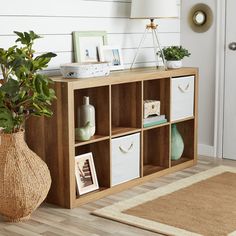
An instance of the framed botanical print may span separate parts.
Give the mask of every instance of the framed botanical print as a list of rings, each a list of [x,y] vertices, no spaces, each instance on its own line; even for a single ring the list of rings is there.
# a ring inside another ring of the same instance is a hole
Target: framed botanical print
[[[105,31],[77,31],[73,32],[73,38],[74,56],[75,62],[99,62],[98,46],[105,45],[107,44],[107,35]]]

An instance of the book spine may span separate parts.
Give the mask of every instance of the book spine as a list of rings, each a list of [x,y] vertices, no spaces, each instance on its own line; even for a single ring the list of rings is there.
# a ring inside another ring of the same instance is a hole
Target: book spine
[[[157,125],[162,124],[167,122],[167,119],[162,119],[164,120],[153,122],[151,122],[143,125],[144,127],[145,128]]]
[[[147,118],[143,120],[143,123],[146,124],[153,122],[157,122],[165,119],[165,115],[159,115],[161,116],[151,117]]]

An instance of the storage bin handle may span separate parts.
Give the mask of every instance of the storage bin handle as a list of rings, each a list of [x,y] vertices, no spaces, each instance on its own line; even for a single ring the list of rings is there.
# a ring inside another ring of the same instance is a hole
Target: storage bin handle
[[[190,87],[190,83],[188,83],[185,88],[183,88],[179,85],[178,84],[178,88],[182,93],[186,93]]]
[[[129,153],[132,149],[134,145],[133,141],[130,146],[127,150],[125,149],[121,146],[119,146],[120,151],[125,154]]]

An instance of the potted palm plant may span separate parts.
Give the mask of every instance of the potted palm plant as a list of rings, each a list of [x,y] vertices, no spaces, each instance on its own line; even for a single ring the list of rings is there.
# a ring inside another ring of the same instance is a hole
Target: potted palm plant
[[[29,32],[13,32],[18,36],[15,45],[7,49],[0,48],[0,62],[2,77],[0,80],[0,170],[0,213],[10,221],[19,221],[23,219],[29,218],[30,214],[37,208],[47,195],[51,184],[51,179],[49,171],[45,163],[33,152],[28,147],[24,140],[24,122],[31,116],[51,116],[52,114],[50,107],[52,100],[55,99],[55,92],[50,86],[51,80],[44,74],[39,72],[43,69],[47,67],[52,57],[57,55],[51,52],[35,56],[35,52],[33,48],[34,41],[40,37],[32,31]]]
[[[166,61],[167,68],[175,69],[178,68],[182,67],[182,61],[181,61],[184,57],[188,57],[192,54],[190,53],[189,53],[187,49],[186,49],[181,46],[169,46],[171,47],[166,47],[162,49],[164,57]],[[156,54],[159,56],[162,56],[161,52],[160,51]]]

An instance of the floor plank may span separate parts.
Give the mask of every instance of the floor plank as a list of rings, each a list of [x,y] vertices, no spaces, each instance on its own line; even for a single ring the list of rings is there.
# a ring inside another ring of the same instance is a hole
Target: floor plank
[[[227,160],[200,156],[198,163],[196,166],[159,178],[152,179],[144,184],[113,195],[108,196],[104,198],[77,208],[71,210],[67,209],[63,209],[53,205],[44,204],[32,214],[31,220],[20,223],[12,223],[4,222],[3,218],[0,217],[0,236],[34,236],[38,235],[49,236],[122,236],[158,236],[159,234],[154,233],[116,222],[91,215],[90,212],[92,211],[132,197],[173,182],[180,179],[188,177],[192,175],[214,167],[220,165],[236,166],[236,161]]]

